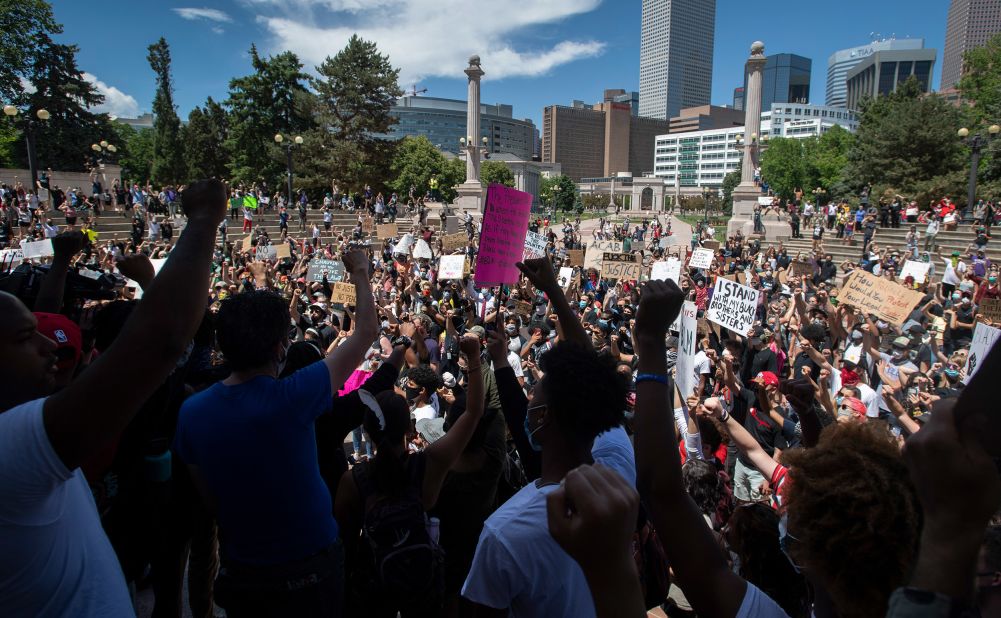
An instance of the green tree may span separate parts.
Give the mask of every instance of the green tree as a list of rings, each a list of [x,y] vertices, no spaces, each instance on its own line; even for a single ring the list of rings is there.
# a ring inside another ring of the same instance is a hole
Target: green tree
[[[723,208],[725,213],[732,213],[733,201],[732,193],[740,183],[741,179],[741,169],[736,169],[726,174],[722,182]]]
[[[152,129],[137,129],[123,123],[114,123],[119,150],[117,160],[122,169],[122,178],[127,182],[134,182],[143,186],[151,180],[154,145],[154,133]]]
[[[154,156],[152,162],[152,175],[155,182],[161,184],[175,184],[183,182],[187,173],[184,162],[180,136],[180,123],[173,100],[170,48],[162,36],[156,43],[149,45],[147,59],[156,76],[157,88],[153,103],[154,125]]]
[[[0,167],[13,167],[16,165],[15,161],[15,151],[17,144],[23,141],[20,132],[8,123],[0,123]]]
[[[776,137],[769,140],[767,149],[762,153],[760,163],[762,180],[768,184],[770,189],[779,197],[787,200],[793,198],[796,189],[803,187],[806,179],[806,169],[803,144],[802,140],[790,138]]]
[[[30,72],[30,81],[35,90],[23,96],[25,115],[33,119],[38,109],[46,109],[50,114],[49,120],[38,122],[35,131],[36,157],[40,169],[48,168],[70,171],[86,171],[93,162],[91,145],[111,137],[114,133],[106,114],[94,114],[88,109],[103,102],[104,98],[84,77],[76,63],[77,46],[59,44],[47,38],[39,43]],[[15,158],[21,166],[27,167],[27,158],[25,149],[15,149]]]
[[[181,132],[185,163],[187,167],[187,177],[192,180],[203,178],[228,178],[228,154],[225,147],[228,123],[227,113],[221,105],[209,97],[206,102],[204,108],[196,107],[189,113],[188,124],[182,127]]]
[[[0,100],[18,105],[25,104],[26,92],[21,81],[31,79],[39,58],[44,50],[51,42],[51,36],[61,34],[63,30],[62,25],[55,21],[50,4],[43,0],[0,0]]]
[[[481,180],[484,185],[495,184],[501,184],[508,187],[514,187],[515,181],[513,173],[504,162],[486,160],[482,162],[480,169],[480,176]]]
[[[465,180],[465,168],[461,161],[448,159],[424,136],[406,136],[398,142],[390,167],[390,178],[389,187],[401,196],[408,196],[412,187],[416,197],[423,196],[429,188],[429,180],[435,176],[439,182],[439,190],[446,201],[452,201],[455,196],[455,186]]]
[[[289,140],[296,135],[303,135],[316,124],[311,116],[312,96],[305,87],[307,75],[302,72],[302,65],[294,53],[286,52],[264,59],[258,53],[255,46],[250,46],[250,55],[253,73],[231,80],[226,105],[230,113],[226,148],[230,155],[230,177],[233,183],[251,185],[264,181],[273,186],[284,186],[286,159],[284,149],[275,143],[274,136],[279,133]],[[295,164],[306,160],[302,153],[309,148],[309,144],[295,150]],[[304,172],[296,166],[298,175]]]
[[[384,182],[393,159],[385,154],[391,148],[386,136],[397,121],[390,111],[397,98],[403,94],[398,84],[399,70],[392,67],[387,55],[380,54],[375,43],[361,39],[355,35],[351,37],[346,46],[333,57],[328,57],[316,68],[317,76],[310,80],[316,95],[315,113],[319,126],[313,133],[311,141],[318,147],[311,152],[316,164],[316,173],[338,180],[344,187],[359,188],[366,184],[378,185]]]
[[[804,142],[805,170],[805,183],[804,190],[809,192],[817,188],[823,189],[829,197],[845,197],[839,193],[849,159],[848,158],[856,137],[839,125],[835,125],[818,138],[810,138]]]
[[[963,146],[956,136],[956,129],[964,124],[963,112],[950,104],[941,96],[924,94],[916,80],[911,78],[890,95],[863,100],[860,110],[860,120],[856,138],[849,153],[845,177],[854,183],[854,191],[866,183],[873,185],[872,195],[881,195],[888,189],[925,205],[931,197],[926,191],[952,185],[938,180],[952,178],[966,166]],[[946,191],[965,206],[965,191],[960,185]]]
[[[552,207],[556,210],[568,211],[573,210],[577,200],[577,186],[569,176],[562,175],[543,178],[540,183],[540,188],[539,192],[541,205],[546,208]]]
[[[964,99],[973,103],[971,111],[974,122],[978,124],[983,123],[989,125],[1001,122],[1001,34],[997,34],[984,45],[966,52],[964,56],[964,73],[958,85]]]

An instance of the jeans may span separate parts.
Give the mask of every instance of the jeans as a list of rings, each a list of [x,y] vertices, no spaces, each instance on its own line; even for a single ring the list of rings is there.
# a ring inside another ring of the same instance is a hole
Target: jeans
[[[930,251],[934,248],[935,244],[936,234],[926,234],[924,241],[924,251]]]
[[[362,454],[361,448],[363,433],[361,427],[357,427],[352,432],[353,453]],[[373,455],[371,442],[367,439],[364,440],[366,449],[365,453],[370,459]]]
[[[344,552],[340,539],[311,557],[290,563],[265,567],[240,564],[224,561],[215,585],[216,603],[226,611],[228,618],[266,618],[290,616],[313,618],[339,617],[343,615],[344,591]]]

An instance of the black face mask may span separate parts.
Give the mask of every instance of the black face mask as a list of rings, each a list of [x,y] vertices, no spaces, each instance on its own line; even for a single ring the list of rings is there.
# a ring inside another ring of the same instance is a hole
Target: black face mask
[[[415,401],[421,394],[422,388],[416,387],[405,386],[405,390],[406,396],[407,401],[411,403]]]

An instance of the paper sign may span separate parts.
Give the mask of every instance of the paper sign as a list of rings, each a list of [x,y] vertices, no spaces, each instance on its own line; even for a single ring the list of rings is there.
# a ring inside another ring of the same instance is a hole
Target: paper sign
[[[711,250],[703,248],[696,248],[693,253],[688,265],[691,268],[701,268],[706,269],[710,268],[715,253]]]
[[[49,257],[54,255],[51,239],[46,239],[41,241],[29,242],[22,242],[20,247],[23,253],[24,259],[33,259],[45,257]]]
[[[633,240],[631,243],[631,249],[639,251],[645,250],[646,246],[646,241],[642,240]]]
[[[391,223],[387,224],[383,224],[376,226],[376,234],[378,238],[383,239],[396,238],[398,235],[398,227],[396,223]]]
[[[570,266],[584,266],[584,250],[576,249],[571,249],[567,251],[567,264]]]
[[[8,249],[0,250],[0,270],[5,271],[17,267],[24,260],[23,249],[17,248],[15,249]]]
[[[702,242],[702,247],[710,250],[715,251],[719,250],[720,246],[720,242],[715,240],[707,240]]]
[[[642,265],[639,263],[634,254],[624,253],[615,253],[605,252],[602,259],[601,276],[609,279],[638,280],[642,271]]]
[[[409,233],[406,233],[395,246],[393,250],[393,254],[399,254],[406,255],[410,253],[410,248],[414,241],[413,235]]]
[[[790,263],[791,275],[800,277],[804,276],[811,277],[814,275],[814,265],[810,262],[797,260]]]
[[[546,236],[531,231],[527,231],[524,246],[523,260],[540,258],[545,256],[548,243]]]
[[[449,253],[466,248],[468,241],[468,235],[464,232],[441,236],[442,251],[445,253]]]
[[[281,243],[283,244],[275,246],[276,256],[277,259],[287,258],[291,258],[291,249],[289,245],[285,243]]]
[[[978,308],[978,312],[986,319],[994,323],[1001,323],[1001,299],[995,299],[983,298]]]
[[[676,368],[676,383],[683,398],[691,395],[698,384],[694,371],[694,358],[696,354],[696,336],[698,324],[697,315],[697,308],[694,302],[685,300],[678,318],[675,322],[678,326],[678,344]]]
[[[859,309],[866,314],[873,314],[890,324],[901,325],[923,297],[923,293],[909,289],[901,285],[873,275],[860,269],[856,269],[849,276],[838,296],[839,304],[846,304]]]
[[[438,278],[442,280],[455,280],[462,279],[465,273],[466,255],[447,255],[440,258],[440,265],[438,274]]]
[[[424,239],[418,239],[413,251],[413,257],[415,258],[432,259],[432,252],[430,247]]]
[[[623,243],[619,241],[595,240],[588,243],[583,265],[585,270],[595,269],[601,271],[601,262],[604,252],[622,253],[623,249]]]
[[[344,276],[344,264],[339,260],[323,259],[315,258],[309,262],[309,266],[307,272],[307,281],[312,282],[321,282],[325,272],[327,276],[328,282],[333,282],[342,281]]]
[[[356,292],[354,284],[338,282],[333,285],[332,292],[331,302],[336,304],[351,305],[356,305]]]
[[[654,263],[652,267],[650,279],[662,281],[671,280],[680,285],[681,274],[681,261],[675,258],[671,258],[666,261],[659,261]]]
[[[925,282],[931,265],[930,263],[922,262],[911,260],[907,260],[899,272],[898,279],[903,282],[909,276],[914,277],[914,282],[920,284]]]
[[[253,249],[252,240],[252,235],[248,235],[242,240],[241,245],[241,252],[248,252]]]
[[[488,287],[497,285],[518,283],[520,272],[515,264],[522,260],[525,240],[533,197],[531,194],[495,184],[488,188],[480,240],[480,247],[476,262],[475,285],[479,287]]]
[[[756,313],[759,291],[722,277],[717,279],[710,305],[705,314],[707,319],[745,337],[753,325]]]
[[[374,230],[374,219],[371,217],[366,217],[361,220],[362,228],[362,232],[367,234],[371,234]],[[381,236],[379,237],[386,238]]]
[[[972,376],[977,372],[993,346],[1001,334],[1001,329],[989,326],[978,321],[975,327],[972,341],[971,341],[966,368],[966,377],[963,383],[968,383]]]
[[[560,267],[557,280],[562,289],[566,290],[573,281],[573,267]]]
[[[277,259],[277,254],[276,247],[272,245],[262,246],[264,245],[259,245],[256,249],[256,260],[273,260]]]

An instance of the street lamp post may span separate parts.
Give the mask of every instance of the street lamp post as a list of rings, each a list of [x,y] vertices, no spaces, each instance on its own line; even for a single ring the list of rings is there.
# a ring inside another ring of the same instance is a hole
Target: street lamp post
[[[978,133],[970,137],[970,131],[965,127],[959,129],[957,135],[969,146],[971,153],[971,163],[968,186],[968,198],[964,218],[969,218],[972,207],[973,208],[976,198],[977,176],[981,152],[982,148],[990,143],[1001,131],[1001,126],[995,124],[988,127],[986,139]]]
[[[286,162],[287,168],[286,173],[287,177],[288,205],[291,208],[293,204],[293,173],[292,152],[293,146],[299,146],[303,144],[303,138],[300,136],[295,136],[291,142],[283,144],[284,140],[284,136],[279,133],[274,136],[274,141],[280,146],[284,146],[286,153]]]
[[[37,162],[35,148],[35,136],[34,132],[37,126],[37,121],[29,117],[24,117],[21,123],[23,130],[25,134],[27,155],[31,179],[31,191],[37,191],[38,183]],[[13,105],[5,105],[3,109],[4,114],[13,120],[21,111]],[[38,121],[47,121],[50,117],[50,113],[44,109],[38,109],[35,114]]]

